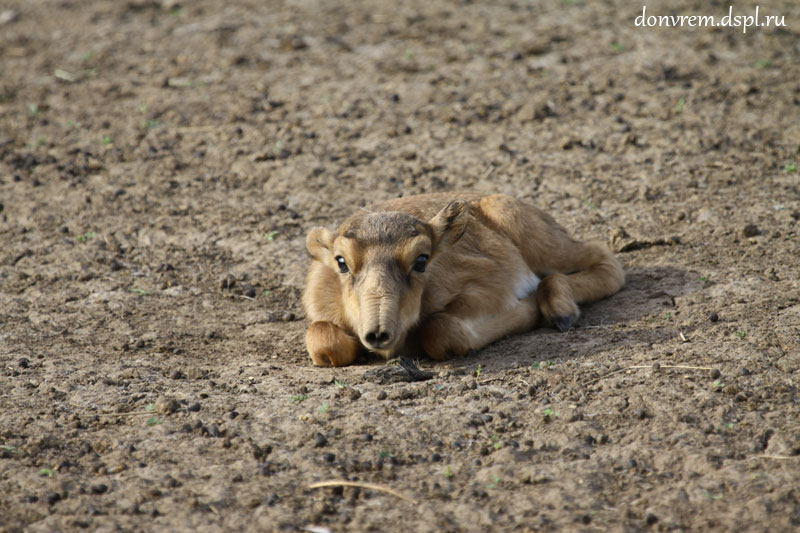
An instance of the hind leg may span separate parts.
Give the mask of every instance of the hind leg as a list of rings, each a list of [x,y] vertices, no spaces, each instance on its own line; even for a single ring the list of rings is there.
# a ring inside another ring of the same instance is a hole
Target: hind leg
[[[551,324],[562,331],[568,330],[577,319],[579,315],[577,304],[592,302],[616,293],[624,285],[624,273],[619,263],[605,247],[595,244],[573,241],[565,246],[567,252],[557,261],[550,261],[550,268],[558,271],[544,278],[539,286],[537,295],[542,314]]]
[[[306,346],[315,366],[345,366],[353,363],[362,349],[358,339],[350,335],[337,326],[329,322],[317,321],[311,324],[306,333]]]
[[[486,221],[499,232],[509,237],[519,249],[525,261],[533,272],[544,277],[537,290],[537,299],[542,316],[549,322],[562,331],[568,330],[579,316],[577,304],[592,302],[616,293],[624,284],[624,273],[619,262],[605,246],[574,240],[552,217],[536,208],[504,195],[495,195],[481,199],[480,206]]]

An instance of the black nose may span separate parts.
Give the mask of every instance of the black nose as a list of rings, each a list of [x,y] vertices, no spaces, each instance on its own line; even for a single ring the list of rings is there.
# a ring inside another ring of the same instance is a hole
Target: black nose
[[[372,331],[366,334],[364,339],[367,344],[369,348],[379,349],[386,346],[391,342],[392,336],[390,332],[383,330],[375,330],[377,331]]]

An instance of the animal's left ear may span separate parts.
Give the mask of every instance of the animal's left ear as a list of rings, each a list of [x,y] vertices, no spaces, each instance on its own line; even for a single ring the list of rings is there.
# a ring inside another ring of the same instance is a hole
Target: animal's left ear
[[[309,233],[307,237],[306,244],[307,249],[312,257],[324,263],[330,258],[331,248],[333,244],[334,236],[331,231],[323,227],[314,227]]]
[[[437,247],[445,247],[453,244],[459,240],[463,234],[465,230],[470,217],[467,203],[461,200],[457,200],[450,203],[446,206],[428,222],[433,231]]]

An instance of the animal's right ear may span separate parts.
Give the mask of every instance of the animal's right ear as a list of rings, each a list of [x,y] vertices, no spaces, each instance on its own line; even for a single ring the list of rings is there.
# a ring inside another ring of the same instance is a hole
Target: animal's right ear
[[[460,239],[466,229],[469,218],[469,211],[467,202],[457,200],[450,203],[442,209],[428,222],[435,236],[438,247],[451,245]]]
[[[333,244],[334,236],[333,232],[323,227],[314,227],[309,233],[307,237],[306,244],[307,249],[312,257],[324,263],[330,258],[331,250]]]

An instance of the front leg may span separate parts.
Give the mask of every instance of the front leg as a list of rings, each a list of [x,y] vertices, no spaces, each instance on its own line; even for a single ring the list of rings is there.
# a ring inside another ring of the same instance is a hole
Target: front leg
[[[465,316],[445,311],[433,314],[419,327],[419,338],[424,350],[431,358],[441,361],[456,356],[463,356],[470,350],[477,350],[505,336],[530,330],[534,327],[539,319],[539,313],[535,294],[519,301],[511,307],[500,312],[487,316],[476,314],[472,316]]]
[[[306,346],[315,366],[344,366],[352,364],[362,350],[359,340],[334,324],[326,321],[315,321],[309,327],[306,334]]]

